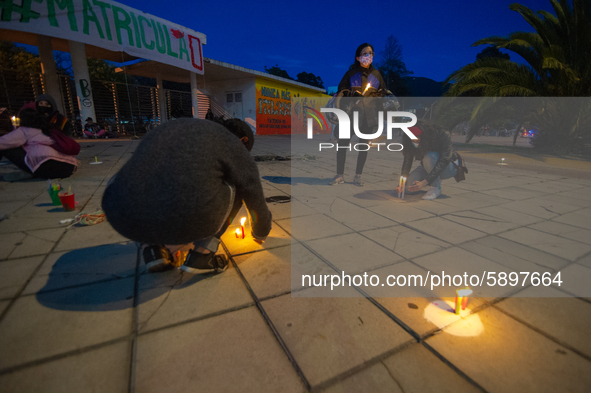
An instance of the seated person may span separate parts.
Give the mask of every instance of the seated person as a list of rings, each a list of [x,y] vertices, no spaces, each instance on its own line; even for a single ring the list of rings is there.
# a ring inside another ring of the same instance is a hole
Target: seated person
[[[67,136],[73,136],[74,128],[69,120],[63,115],[59,113],[55,100],[50,94],[42,94],[37,97],[35,101],[35,109],[45,117],[49,122],[51,128],[59,130]]]
[[[203,270],[224,271],[227,267],[227,260],[215,257],[221,238],[244,202],[249,212],[253,238],[259,242],[264,241],[271,230],[272,218],[266,203],[257,166],[250,153],[255,137],[247,123],[234,118],[221,125],[207,120],[195,119],[179,119],[164,123],[145,136],[132,156],[111,181],[104,192],[102,206],[108,220],[116,231],[127,238],[147,245],[143,251],[144,260],[150,272],[165,270],[173,267],[170,249],[165,246],[193,244],[193,248],[180,268],[189,273],[197,273]]]
[[[100,126],[96,123],[94,123],[92,117],[88,117],[86,120],[86,124],[84,126],[84,136],[89,138],[93,138],[96,139],[105,135],[105,131],[104,129],[100,129]]]
[[[452,142],[450,133],[436,124],[426,121],[419,121],[417,126],[408,128],[418,139],[413,141],[405,132],[402,139],[404,160],[402,167],[401,176],[407,177],[406,188],[405,192],[418,192],[426,186],[430,186],[422,199],[432,200],[441,195],[441,180],[456,177],[459,170],[467,173],[458,154],[453,151]],[[410,173],[414,158],[422,163]],[[459,169],[454,163],[459,160],[460,164]],[[398,193],[403,191],[396,187]]]
[[[51,147],[54,142],[49,136],[50,125],[48,119],[34,109],[25,107],[19,111],[20,127],[0,138],[0,158],[5,157],[22,170],[19,172],[11,173],[4,176],[4,181],[12,181],[25,180],[33,177],[47,179],[67,178],[75,172],[78,162],[74,156],[63,154]]]

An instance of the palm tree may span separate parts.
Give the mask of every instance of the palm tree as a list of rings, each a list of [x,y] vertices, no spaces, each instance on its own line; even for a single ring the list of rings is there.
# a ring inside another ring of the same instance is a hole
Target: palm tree
[[[449,76],[445,82],[452,84],[445,96],[454,97],[585,97],[591,96],[591,0],[572,0],[572,6],[565,0],[550,0],[555,15],[547,11],[533,11],[527,7],[516,3],[511,5],[510,9],[517,12],[534,28],[535,32],[514,32],[505,37],[493,36],[475,42],[473,46],[488,44],[511,51],[521,56],[527,63],[521,65],[507,59],[495,58],[484,58],[463,67]],[[467,142],[474,136],[482,119],[489,118],[483,111],[493,109],[497,110],[507,104],[507,100],[493,101],[487,99],[485,104],[475,103],[470,110],[464,112],[464,120],[468,117],[471,121],[472,126],[467,138]],[[518,114],[520,118],[514,120],[524,122],[534,119],[548,107],[556,106],[545,102],[544,107],[527,105],[532,110],[526,114],[521,111],[508,111],[507,116]],[[590,129],[576,120],[577,126],[564,136],[571,138]],[[588,100],[583,100],[581,107],[586,109]],[[552,130],[544,130],[541,134]],[[546,111],[545,119],[548,124]]]

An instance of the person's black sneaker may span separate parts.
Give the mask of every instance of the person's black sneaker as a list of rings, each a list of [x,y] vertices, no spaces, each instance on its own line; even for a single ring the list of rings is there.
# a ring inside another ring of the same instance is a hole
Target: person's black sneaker
[[[172,269],[174,268],[173,260],[172,256],[170,252],[166,247],[158,245],[152,245],[144,248],[143,253],[144,262],[146,263],[147,270],[151,273],[155,272],[159,272]]]
[[[212,252],[205,254],[192,250],[191,250],[181,268],[184,271],[191,274],[206,273],[215,272],[220,273],[226,270],[228,266],[228,259],[223,255],[216,255]]]

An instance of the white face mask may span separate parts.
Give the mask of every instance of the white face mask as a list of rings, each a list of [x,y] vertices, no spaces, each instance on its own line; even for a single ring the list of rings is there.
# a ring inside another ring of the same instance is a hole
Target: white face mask
[[[369,55],[365,55],[360,57],[360,62],[363,67],[370,67],[368,66],[372,63],[373,57]]]

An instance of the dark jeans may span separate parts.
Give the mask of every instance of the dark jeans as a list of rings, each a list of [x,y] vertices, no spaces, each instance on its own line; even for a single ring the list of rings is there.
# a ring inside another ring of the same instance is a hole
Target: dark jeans
[[[338,139],[337,144],[338,148],[337,153],[337,175],[343,175],[345,168],[346,156],[349,144],[351,144],[351,139],[343,139],[339,138],[338,125],[335,129],[334,134]],[[361,175],[368,155],[368,151],[359,151],[357,161],[356,174]],[[365,127],[361,127],[362,131]],[[350,131],[353,133],[353,130]]]
[[[0,151],[0,158],[5,157],[22,170],[32,174],[35,178],[50,179],[65,178],[69,177],[73,174],[75,167],[74,165],[54,160],[47,160],[39,166],[35,172],[32,172],[25,162],[26,151],[21,147],[10,149]]]

